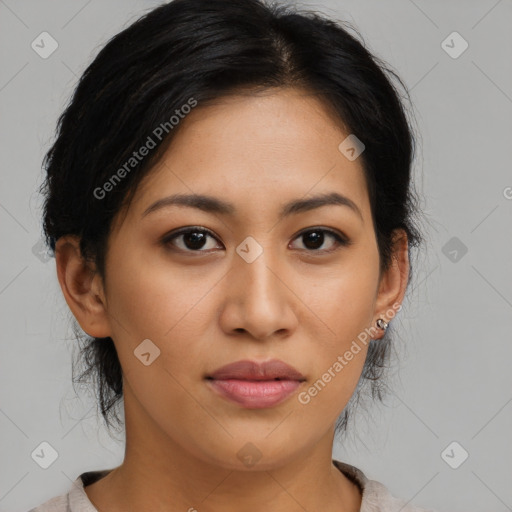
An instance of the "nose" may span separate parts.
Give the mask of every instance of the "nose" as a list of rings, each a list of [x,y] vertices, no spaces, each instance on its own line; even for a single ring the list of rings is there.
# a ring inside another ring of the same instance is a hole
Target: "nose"
[[[250,263],[236,255],[231,270],[226,277],[228,281],[226,288],[224,304],[220,319],[221,325],[224,331],[229,334],[246,332],[254,339],[263,341],[276,336],[283,337],[289,336],[296,328],[298,323],[297,312],[300,302],[291,288],[290,273],[284,270],[284,264],[268,260],[265,250],[258,258]]]

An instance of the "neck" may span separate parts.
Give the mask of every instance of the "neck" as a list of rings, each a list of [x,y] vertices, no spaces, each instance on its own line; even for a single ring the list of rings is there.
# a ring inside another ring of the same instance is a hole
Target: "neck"
[[[98,509],[113,512],[124,510],[181,511],[237,512],[242,509],[251,512],[269,508],[276,512],[314,510],[350,512],[360,511],[361,495],[358,487],[332,464],[332,444],[334,436],[334,426],[309,450],[286,457],[264,458],[252,466],[240,469],[240,463],[229,465],[206,459],[203,454],[186,449],[154,423],[143,420],[148,418],[133,399],[128,399],[125,387],[126,446],[123,464],[97,482],[85,488],[87,496]]]

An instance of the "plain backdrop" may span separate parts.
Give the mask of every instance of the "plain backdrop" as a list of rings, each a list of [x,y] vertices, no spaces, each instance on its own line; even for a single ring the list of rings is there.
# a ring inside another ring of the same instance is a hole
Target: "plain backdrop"
[[[416,287],[407,298],[395,326],[401,336],[397,346],[399,364],[392,380],[393,395],[356,416],[346,440],[334,446],[333,457],[360,467],[370,478],[381,481],[397,496],[440,512],[512,511],[512,379],[510,367],[512,356],[512,178],[510,153],[512,129],[512,3],[508,0],[435,1],[417,0],[325,0],[300,4],[353,24],[372,51],[397,70],[411,92],[420,138],[414,173],[417,185],[424,198],[427,244],[416,268]],[[56,121],[83,70],[110,37],[160,2],[144,0],[0,0],[0,125],[1,135],[0,214],[1,250],[0,285],[1,345],[0,370],[0,511],[22,512],[69,489],[72,481],[83,471],[115,467],[123,460],[123,440],[112,441],[96,415],[93,397],[84,392],[76,396],[71,384],[72,333],[69,324],[69,314],[56,277],[55,262],[41,250],[41,199],[37,192],[42,179],[41,161],[53,138]],[[44,60],[30,44],[46,31],[58,44],[57,50]],[[33,455],[46,442],[57,452],[57,460],[45,470],[38,465]]]

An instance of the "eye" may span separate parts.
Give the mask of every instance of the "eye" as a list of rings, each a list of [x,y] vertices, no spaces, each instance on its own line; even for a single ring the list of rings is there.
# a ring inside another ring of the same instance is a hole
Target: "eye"
[[[209,252],[217,248],[215,244],[208,249],[208,238],[218,241],[211,231],[205,228],[199,227],[189,227],[181,229],[166,236],[161,240],[164,246],[173,246],[184,252]],[[299,234],[295,239],[303,238],[306,251],[311,252],[327,253],[335,251],[341,246],[347,246],[353,243],[346,238],[333,230],[322,228],[311,228]],[[325,244],[326,236],[333,241],[328,249],[320,248]],[[180,243],[174,241],[179,239]]]
[[[202,250],[207,244],[206,242],[209,237],[217,240],[211,231],[205,228],[196,227],[182,228],[179,231],[165,237],[162,242],[165,246],[172,245],[176,246],[181,250],[187,252],[210,252],[206,250]],[[179,238],[182,238],[182,243],[178,244],[170,243]]]
[[[336,250],[341,246],[347,246],[352,243],[345,237],[332,230],[323,228],[311,228],[306,231],[304,231],[297,236],[296,239],[301,238],[304,240],[304,244],[309,252],[313,252],[328,253]],[[326,240],[326,236],[335,242],[330,245],[335,248],[325,249],[320,249]]]

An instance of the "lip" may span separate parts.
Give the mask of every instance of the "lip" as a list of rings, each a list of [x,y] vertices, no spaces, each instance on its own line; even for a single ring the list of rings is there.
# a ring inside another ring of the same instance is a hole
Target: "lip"
[[[257,409],[270,407],[279,404],[288,398],[306,379],[298,370],[280,360],[273,359],[262,363],[248,360],[244,360],[231,363],[216,370],[205,378],[209,387],[218,394],[244,407]]]
[[[284,380],[292,380],[296,381],[305,380],[305,377],[296,369],[280,360],[274,359],[260,363],[249,360],[241,360],[224,366],[216,370],[206,377],[218,380],[232,379],[247,380],[273,380],[277,378]]]

